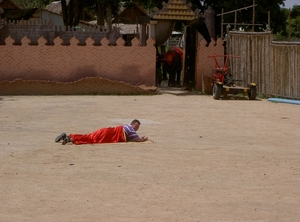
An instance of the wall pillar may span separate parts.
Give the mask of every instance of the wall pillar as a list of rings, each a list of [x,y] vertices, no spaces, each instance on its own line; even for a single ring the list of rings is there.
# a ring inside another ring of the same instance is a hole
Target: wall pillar
[[[146,30],[147,24],[141,24],[139,25],[140,27],[140,45],[142,46],[146,46]]]
[[[152,38],[154,41],[156,37],[154,36],[156,36],[155,27],[157,23],[157,21],[151,20],[150,19],[149,28],[149,38]]]

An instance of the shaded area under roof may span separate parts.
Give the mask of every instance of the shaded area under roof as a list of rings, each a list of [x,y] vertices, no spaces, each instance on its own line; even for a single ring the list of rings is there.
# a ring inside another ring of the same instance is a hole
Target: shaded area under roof
[[[38,8],[34,8],[30,9],[4,9],[4,13],[2,14],[1,15],[2,18],[6,18],[8,20],[22,20],[22,19],[26,20],[30,19],[37,9]]]
[[[0,1],[0,7],[4,9],[21,9],[21,8],[17,3],[16,5],[15,1],[11,0],[4,0]]]

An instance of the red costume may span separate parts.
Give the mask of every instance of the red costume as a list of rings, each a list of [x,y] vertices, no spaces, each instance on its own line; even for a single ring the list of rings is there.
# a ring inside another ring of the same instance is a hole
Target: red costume
[[[121,126],[105,128],[102,128],[92,133],[88,134],[69,134],[72,139],[74,144],[79,145],[84,144],[103,143],[109,143],[126,142],[126,137],[123,128],[122,124]]]
[[[180,56],[181,58],[181,62],[183,59],[183,52],[181,48],[174,46],[171,48],[176,51]]]
[[[176,55],[176,53],[172,51],[167,51],[169,52],[166,52],[164,56],[164,60],[170,65],[172,65],[172,63]]]

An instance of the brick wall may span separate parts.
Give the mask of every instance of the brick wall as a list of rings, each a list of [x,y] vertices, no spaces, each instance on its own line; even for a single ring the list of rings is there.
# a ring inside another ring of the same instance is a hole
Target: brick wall
[[[9,37],[5,39],[5,45],[0,45],[0,80],[6,80],[11,81],[16,79],[31,80],[41,80],[63,82],[70,82],[89,77],[100,77],[112,80],[121,81],[133,85],[138,85],[155,86],[155,73],[156,51],[154,44],[154,40],[150,39],[147,40],[147,46],[140,46],[138,38],[132,39],[132,46],[124,46],[125,41],[121,38],[117,39],[117,46],[109,46],[109,41],[106,37],[101,40],[101,46],[94,46],[95,41],[90,36],[86,41],[86,46],[79,45],[79,40],[73,36],[70,42],[70,46],[62,45],[63,41],[59,36],[54,39],[54,45],[46,45],[48,41],[41,36],[38,40],[38,45],[29,45],[30,41],[27,37],[23,37],[21,41],[21,45],[14,45],[15,40]]]
[[[196,90],[200,90],[206,93],[211,93],[211,89],[210,84],[213,78],[213,70],[212,70],[215,66],[215,62],[213,58],[207,58],[210,56],[218,54],[221,55],[225,54],[224,50],[224,43],[222,39],[218,39],[217,41],[213,40],[213,38],[209,45],[210,46],[206,46],[207,42],[203,39],[199,44],[197,48],[196,68],[195,87]],[[221,59],[218,61],[221,66],[223,66],[223,60]]]

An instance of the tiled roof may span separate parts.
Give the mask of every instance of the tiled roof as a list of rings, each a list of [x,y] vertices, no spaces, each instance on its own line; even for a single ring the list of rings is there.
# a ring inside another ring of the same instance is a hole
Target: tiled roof
[[[46,10],[51,11],[57,14],[62,14],[62,10],[61,1],[55,1],[51,3],[45,7]],[[67,0],[67,5],[68,5],[70,0]]]

